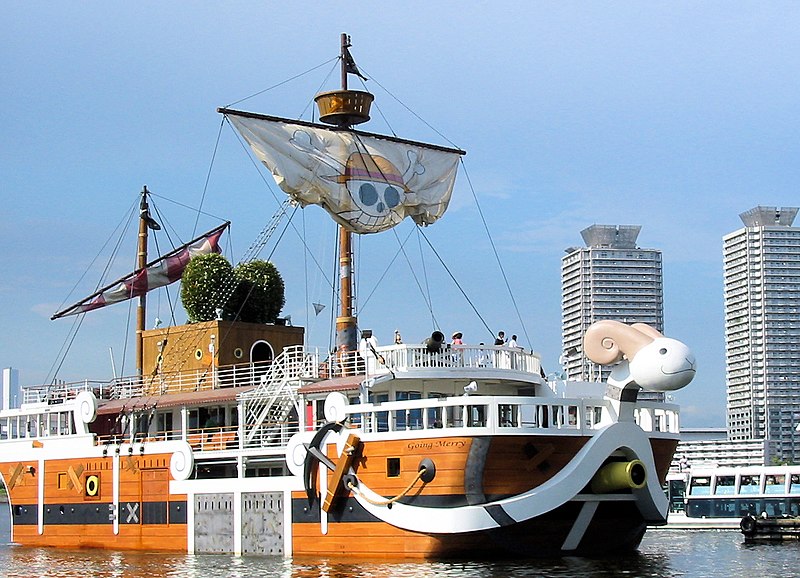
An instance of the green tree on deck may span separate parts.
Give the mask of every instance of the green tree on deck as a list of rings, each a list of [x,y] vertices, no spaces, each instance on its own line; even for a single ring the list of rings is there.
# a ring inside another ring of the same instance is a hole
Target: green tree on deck
[[[239,265],[234,269],[224,256],[215,253],[193,257],[187,266],[182,277],[181,300],[191,322],[209,321],[217,318],[217,309],[222,308],[222,318],[228,320],[238,320],[254,323],[270,323],[275,322],[285,302],[284,285],[281,275],[272,263],[264,261],[255,261]]]

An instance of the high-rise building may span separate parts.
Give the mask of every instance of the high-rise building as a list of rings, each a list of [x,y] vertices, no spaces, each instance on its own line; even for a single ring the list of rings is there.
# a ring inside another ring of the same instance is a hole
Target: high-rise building
[[[733,440],[764,439],[768,441],[769,459],[776,458],[797,462],[800,457],[800,327],[800,228],[792,225],[799,209],[759,206],[740,214],[744,227],[723,237],[727,413],[728,437]]]
[[[660,250],[639,248],[636,243],[641,227],[637,225],[593,225],[581,231],[586,247],[568,247],[561,263],[562,297],[562,344],[567,378],[593,381],[606,379],[611,369],[592,363],[583,353],[582,338],[588,327],[596,321],[608,319],[630,323],[643,322],[663,332],[663,301],[662,256]]]

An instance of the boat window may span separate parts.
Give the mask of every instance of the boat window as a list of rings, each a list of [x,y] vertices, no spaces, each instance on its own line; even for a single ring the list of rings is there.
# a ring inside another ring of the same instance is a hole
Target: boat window
[[[377,425],[377,431],[382,432],[389,431],[389,411],[379,411],[375,413]],[[389,399],[388,394],[370,394],[370,403],[377,404],[388,402]]]
[[[788,506],[789,512],[788,512],[790,516],[796,516],[794,517],[800,516],[800,500],[791,498],[788,501]]]
[[[480,405],[482,406],[470,406],[468,409],[468,427],[486,427],[486,406]]]
[[[732,474],[731,476],[717,476],[714,494],[717,495],[730,495],[734,493],[735,485],[735,478]]]
[[[429,428],[442,428],[443,426],[442,407],[435,407],[427,409],[427,419]],[[442,399],[446,398],[446,395],[438,392],[431,392],[427,395],[429,399]]]
[[[408,410],[404,409],[394,411],[395,417],[395,430],[416,429],[422,429],[422,408]],[[397,401],[418,400],[422,397],[420,392],[416,391],[400,391],[395,393],[395,398]]]
[[[800,494],[800,474],[792,474],[790,481],[790,494]]]
[[[741,476],[740,490],[740,494],[755,494],[760,493],[760,476],[757,475],[753,476],[745,476]]]
[[[784,500],[776,499],[768,499],[763,501],[763,511],[770,517],[779,517],[784,515],[788,513],[787,505]]]
[[[400,458],[396,457],[387,457],[387,477],[400,477]]]
[[[733,499],[716,499],[712,501],[712,517],[724,517],[728,518],[739,517],[736,506],[736,501]]]
[[[710,508],[711,502],[708,500],[690,500],[687,505],[686,512],[687,517],[696,518],[702,518],[710,515]]]
[[[498,406],[499,412],[500,427],[519,427],[519,406],[510,404],[501,404]]]
[[[691,479],[690,486],[690,495],[710,495],[710,487],[711,481],[710,477],[706,476],[700,477],[695,477]]]
[[[785,475],[765,475],[765,494],[783,494],[785,491]]]
[[[759,500],[747,499],[741,499],[737,500],[738,506],[738,516],[744,516],[748,514],[755,516],[759,515],[762,509],[760,506]]]
[[[156,415],[156,419],[157,435],[165,439],[172,439],[173,435],[173,414],[170,410],[165,412],[158,412]]]

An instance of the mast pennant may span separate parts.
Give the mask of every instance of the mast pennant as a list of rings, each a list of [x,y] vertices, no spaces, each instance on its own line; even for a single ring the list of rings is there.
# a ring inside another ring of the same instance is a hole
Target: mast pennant
[[[146,266],[116,281],[72,306],[53,315],[52,320],[93,310],[115,303],[141,296],[154,289],[160,288],[180,279],[189,261],[193,256],[221,252],[219,241],[222,234],[231,222],[227,222],[222,225],[197,238],[152,262]]]
[[[302,205],[314,204],[322,206],[339,223],[350,231],[361,234],[385,231],[397,225],[406,217],[410,217],[419,225],[430,225],[445,213],[453,190],[459,157],[464,151],[351,130],[334,129],[321,125],[224,109],[220,109],[247,142],[255,154],[271,172],[279,187]]]

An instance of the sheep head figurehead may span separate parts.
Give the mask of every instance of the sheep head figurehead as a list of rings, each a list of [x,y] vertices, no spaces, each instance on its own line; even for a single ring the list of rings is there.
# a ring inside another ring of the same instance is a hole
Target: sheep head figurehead
[[[635,383],[645,389],[653,391],[670,391],[682,388],[692,380],[696,371],[696,360],[690,349],[680,341],[666,337],[648,325],[638,323],[630,325],[610,320],[602,320],[591,325],[584,336],[584,350],[588,358],[595,363],[607,365],[626,361],[629,374],[625,381]]]

